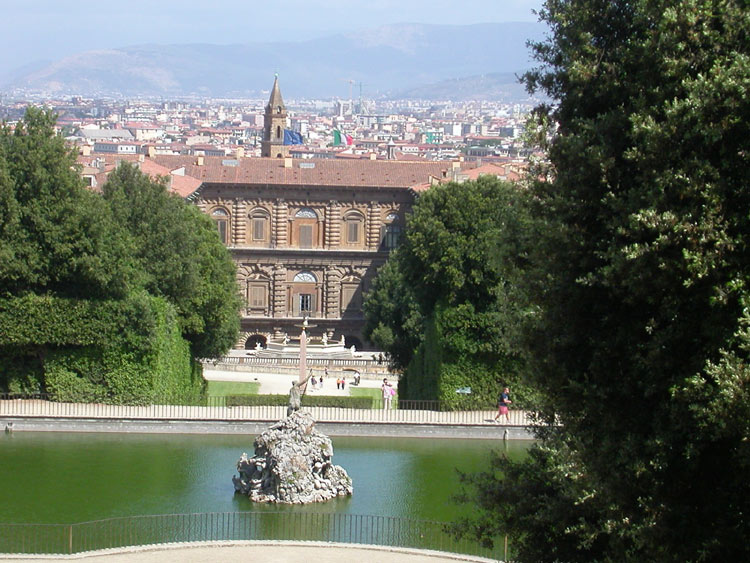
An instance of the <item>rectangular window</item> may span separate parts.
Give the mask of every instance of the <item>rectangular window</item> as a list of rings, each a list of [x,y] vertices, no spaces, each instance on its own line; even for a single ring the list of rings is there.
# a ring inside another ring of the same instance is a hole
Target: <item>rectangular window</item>
[[[358,221],[347,221],[347,242],[350,244],[359,243],[360,222]]]
[[[299,248],[312,248],[312,241],[313,225],[300,225],[299,230]]]
[[[266,220],[262,218],[257,218],[252,220],[252,225],[253,241],[262,241],[266,239],[265,232],[265,226]]]
[[[391,250],[395,249],[398,245],[400,238],[401,234],[401,230],[400,226],[396,225],[387,225],[385,228],[385,234],[384,238],[383,245],[386,250]]]
[[[312,312],[312,294],[299,294],[299,312],[304,315]]]
[[[254,285],[250,287],[250,307],[254,309],[264,309],[266,305],[266,288],[262,285]]]
[[[342,286],[341,295],[341,314],[348,313],[359,313],[361,310],[361,301],[360,296],[361,294],[358,290],[360,286],[354,285]]]
[[[226,245],[228,241],[228,225],[227,221],[223,220],[217,221],[217,226],[221,242]]]

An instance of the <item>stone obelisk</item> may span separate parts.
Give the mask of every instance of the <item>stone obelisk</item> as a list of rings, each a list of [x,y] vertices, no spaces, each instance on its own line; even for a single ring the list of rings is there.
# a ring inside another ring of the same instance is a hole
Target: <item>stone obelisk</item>
[[[307,369],[306,364],[306,355],[307,335],[306,330],[308,327],[308,321],[306,316],[303,321],[300,336],[300,363],[299,382],[301,383],[305,380],[306,376]]]

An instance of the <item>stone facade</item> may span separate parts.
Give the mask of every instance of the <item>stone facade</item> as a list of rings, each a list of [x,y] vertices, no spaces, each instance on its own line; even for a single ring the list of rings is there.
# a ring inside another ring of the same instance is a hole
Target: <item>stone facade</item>
[[[362,334],[364,322],[362,303],[376,273],[398,241],[415,196],[413,188],[451,179],[459,163],[441,162],[404,163],[364,160],[336,160],[309,162],[290,158],[283,142],[287,113],[276,77],[266,109],[261,159],[241,159],[233,166],[206,161],[186,169],[189,175],[202,179],[203,183],[193,199],[202,210],[216,221],[221,237],[231,250],[238,267],[238,286],[244,303],[239,348],[299,335],[301,318],[308,316],[316,326],[310,332],[313,338],[345,339],[348,347],[368,348]]]
[[[259,336],[281,340],[285,333],[294,336],[300,332],[297,326],[305,315],[317,326],[312,332],[313,337],[321,337],[324,331],[330,339],[339,339],[343,335],[349,345],[364,346],[361,331],[364,320],[362,309],[363,296],[369,288],[377,270],[386,260],[389,250],[396,244],[413,200],[412,192],[402,188],[353,189],[343,186],[318,186],[314,191],[306,187],[286,185],[262,186],[228,186],[220,184],[204,184],[197,205],[218,223],[238,267],[238,286],[244,302],[241,347],[249,337]]]
[[[301,320],[307,315],[315,327],[309,331],[314,341],[326,334],[329,341],[345,339],[348,346],[355,345],[357,349],[368,348],[361,331],[364,325],[362,303],[376,273],[398,241],[417,193],[433,184],[456,179],[461,172],[460,162],[440,161],[403,162],[352,158],[307,160],[288,157],[282,136],[288,115],[276,80],[266,109],[265,136],[261,144],[265,158],[171,155],[108,157],[108,170],[114,169],[118,160],[132,160],[146,173],[168,177],[172,191],[194,203],[215,222],[221,239],[229,248],[236,263],[238,288],[244,303],[237,349],[299,336]]]

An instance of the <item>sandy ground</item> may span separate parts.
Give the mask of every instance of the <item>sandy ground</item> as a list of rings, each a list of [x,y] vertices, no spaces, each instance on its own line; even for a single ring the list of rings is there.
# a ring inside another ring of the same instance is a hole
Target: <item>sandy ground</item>
[[[295,377],[290,374],[278,374],[230,371],[225,371],[214,369],[204,368],[204,378],[209,381],[260,382],[259,394],[287,394]],[[333,395],[350,395],[351,379],[347,380],[343,390],[337,388],[335,375],[331,375],[324,379],[322,388],[314,388],[309,384],[306,392],[310,394]],[[371,379],[361,379],[359,388],[380,388],[383,380]],[[390,382],[395,385],[395,381]]]

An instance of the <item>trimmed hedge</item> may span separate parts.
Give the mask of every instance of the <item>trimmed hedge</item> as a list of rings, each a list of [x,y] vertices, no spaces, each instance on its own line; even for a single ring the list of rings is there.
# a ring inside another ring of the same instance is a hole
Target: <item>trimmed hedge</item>
[[[302,406],[311,407],[335,407],[357,409],[373,409],[373,398],[367,397],[329,396],[307,395],[303,395],[301,402]],[[289,399],[288,395],[230,395],[226,397],[226,406],[285,406],[289,404]]]
[[[41,344],[56,346],[80,346],[105,345],[113,340],[121,341],[136,349],[148,349],[148,336],[154,330],[155,314],[152,299],[146,293],[135,293],[122,300],[88,300],[29,294],[24,296],[0,299],[0,346],[37,346]]]
[[[529,409],[536,403],[536,392],[523,382],[521,366],[518,359],[499,353],[463,353],[449,347],[451,336],[447,335],[443,322],[443,310],[437,306],[435,313],[426,320],[424,340],[415,353],[399,384],[399,393],[402,399],[415,399],[436,400],[440,401],[440,410],[457,410],[495,408],[497,399],[504,386],[509,385],[514,408]],[[471,394],[458,394],[456,389],[471,387]]]
[[[0,391],[27,392],[48,392],[54,400],[70,402],[101,402],[115,404],[150,404],[157,398],[180,404],[193,404],[200,400],[203,384],[199,364],[191,358],[189,343],[182,337],[175,308],[162,298],[153,297],[144,292],[136,292],[122,300],[98,301],[31,295],[0,300]],[[25,376],[6,366],[23,365],[32,376]]]

